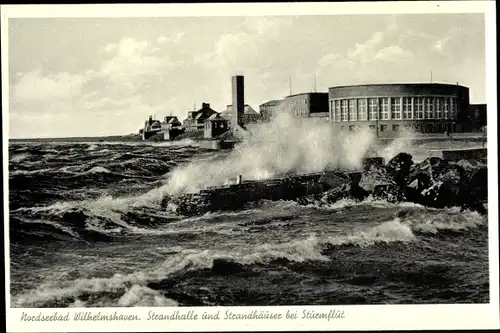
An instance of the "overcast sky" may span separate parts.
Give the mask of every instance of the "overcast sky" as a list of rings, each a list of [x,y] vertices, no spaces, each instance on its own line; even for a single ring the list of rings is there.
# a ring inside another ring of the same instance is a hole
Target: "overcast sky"
[[[110,135],[136,133],[149,114],[156,114],[157,118],[172,114],[183,120],[196,102],[197,109],[204,102],[209,102],[214,110],[221,112],[231,101],[230,76],[238,74],[245,75],[245,101],[258,111],[258,105],[272,99],[279,99],[289,94],[289,79],[291,75],[293,93],[312,91],[315,72],[317,91],[326,91],[330,86],[363,83],[402,82],[429,82],[432,69],[434,82],[457,83],[470,87],[471,103],[485,103],[485,47],[484,14],[422,14],[418,15],[361,15],[270,17],[197,17],[102,19],[87,18],[9,19],[10,138]]]

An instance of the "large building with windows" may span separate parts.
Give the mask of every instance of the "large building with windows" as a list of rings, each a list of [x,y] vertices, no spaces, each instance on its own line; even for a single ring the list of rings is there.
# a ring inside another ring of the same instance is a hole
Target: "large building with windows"
[[[276,112],[286,112],[298,118],[321,118],[328,119],[329,115],[328,104],[328,93],[324,92],[310,92],[306,93],[302,93],[288,96],[283,99],[276,108]]]
[[[434,133],[455,132],[461,130],[459,122],[462,113],[469,112],[469,88],[459,85],[427,83],[419,83],[417,84],[379,84],[340,86],[329,88],[329,118],[339,129],[351,131],[361,126],[368,126],[382,136],[394,134],[403,129],[410,129],[421,132]]]

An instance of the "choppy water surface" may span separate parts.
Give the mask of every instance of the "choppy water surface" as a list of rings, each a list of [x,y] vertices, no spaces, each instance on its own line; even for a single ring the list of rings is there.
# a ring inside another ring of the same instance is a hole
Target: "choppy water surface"
[[[226,213],[213,213],[194,218],[178,216],[160,205],[172,170],[190,162],[217,163],[214,153],[201,152],[188,142],[178,144],[44,143],[11,143],[9,147],[9,172],[11,259],[11,302],[13,307],[51,307],[251,305],[433,303],[488,302],[489,287],[488,280],[487,217],[457,209],[430,209],[412,204],[395,204],[370,200],[360,203],[341,201],[329,207],[300,206],[293,202],[266,202],[241,211]]]

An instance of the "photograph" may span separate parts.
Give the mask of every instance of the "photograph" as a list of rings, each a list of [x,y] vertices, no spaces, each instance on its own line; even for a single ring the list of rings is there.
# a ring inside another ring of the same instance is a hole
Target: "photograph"
[[[285,12],[255,15],[189,14],[173,16],[65,15],[10,17],[2,25],[2,55],[8,54],[7,64],[2,63],[3,102],[4,174],[7,307],[25,311],[15,320],[36,322],[37,309],[49,308],[54,321],[89,320],[97,308],[149,308],[145,320],[190,320],[190,308],[219,309],[214,320],[272,319],[267,307],[300,307],[294,314],[300,319],[344,319],[343,306],[498,304],[498,295],[491,294],[491,254],[491,210],[498,219],[498,208],[487,203],[499,184],[489,178],[497,172],[497,156],[488,156],[488,147],[496,149],[496,119],[486,115],[497,112],[487,81],[487,20],[484,12],[420,12],[337,14],[333,11],[300,14]],[[317,306],[335,306],[330,309],[318,313]],[[236,307],[253,307],[245,315]],[[110,319],[99,311],[98,320]],[[79,312],[64,312],[77,307]]]

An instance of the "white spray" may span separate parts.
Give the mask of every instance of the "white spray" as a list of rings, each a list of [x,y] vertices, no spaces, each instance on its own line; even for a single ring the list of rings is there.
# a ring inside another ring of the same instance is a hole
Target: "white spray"
[[[335,130],[331,123],[313,119],[298,119],[285,113],[278,115],[269,123],[257,125],[238,147],[222,160],[212,161],[194,161],[188,165],[176,168],[170,173],[168,183],[163,187],[161,192],[172,194],[198,191],[208,186],[222,185],[242,174],[244,179],[264,179],[290,172],[317,172],[332,168],[360,168],[361,161],[374,142],[375,137],[373,132],[368,129],[344,133]]]

